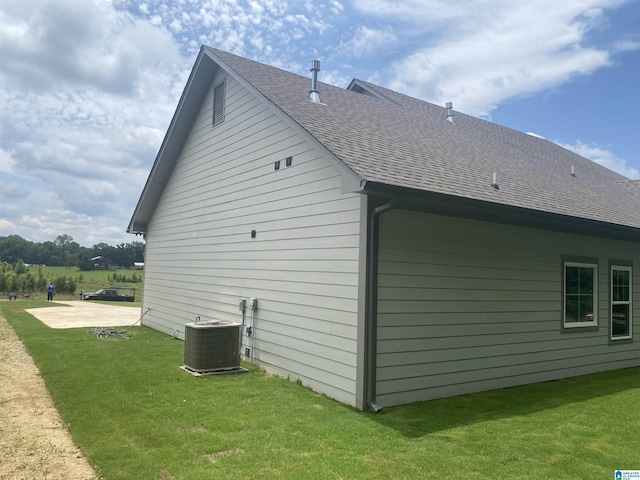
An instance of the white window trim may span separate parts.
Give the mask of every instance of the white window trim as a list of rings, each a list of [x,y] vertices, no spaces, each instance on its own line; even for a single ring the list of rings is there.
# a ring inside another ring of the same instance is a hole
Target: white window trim
[[[633,302],[633,292],[632,267],[621,265],[611,265],[610,270],[610,278],[609,282],[610,296],[610,337],[612,341],[632,339],[633,334],[632,330],[633,328],[633,316],[632,312]],[[618,304],[629,305],[629,334],[625,336],[613,336],[613,306]],[[614,270],[623,271],[629,271],[629,301],[613,301],[613,274]]]
[[[565,329],[596,327],[598,326],[598,265],[594,263],[575,262],[565,261],[563,267],[563,300],[562,298],[563,306],[563,324]],[[593,290],[593,321],[589,322],[567,322],[566,315],[566,299],[567,295],[566,288],[566,283],[567,279],[566,277],[567,267],[584,267],[593,269],[593,277],[594,281]]]

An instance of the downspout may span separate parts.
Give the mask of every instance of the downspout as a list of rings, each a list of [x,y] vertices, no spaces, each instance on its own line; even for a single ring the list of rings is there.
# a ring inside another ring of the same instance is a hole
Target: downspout
[[[382,214],[394,208],[394,197],[387,203],[379,206],[372,210],[369,221],[369,247],[367,251],[368,274],[367,277],[367,310],[365,342],[366,355],[365,358],[365,367],[366,371],[365,378],[366,382],[365,397],[365,402],[372,411],[377,413],[383,408],[375,403],[376,397],[376,376],[375,372],[376,368],[377,317],[378,279],[378,248],[379,218]]]

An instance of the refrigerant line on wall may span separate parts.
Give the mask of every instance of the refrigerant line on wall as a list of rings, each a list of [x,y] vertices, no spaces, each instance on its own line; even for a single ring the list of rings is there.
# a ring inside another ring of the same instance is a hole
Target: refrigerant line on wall
[[[239,349],[241,355],[242,353],[243,342],[244,336],[245,323],[246,315],[245,313],[246,309],[246,301],[245,299],[241,299],[239,305],[239,309],[241,312],[242,316],[242,320],[241,325],[240,332]]]
[[[254,297],[248,298],[248,305],[250,312],[249,322],[247,322],[246,310],[247,304],[247,299],[240,299],[239,304],[239,309],[242,315],[242,322],[241,326],[239,347],[242,354],[242,349],[246,344],[244,355],[252,366],[255,358],[253,352],[255,344],[255,336],[254,334],[256,317],[255,313],[257,310],[258,300]]]
[[[255,310],[251,308],[251,331],[252,329],[251,336],[250,358],[250,364],[253,365],[254,363],[254,356],[255,334]]]
[[[254,365],[255,353],[254,355],[255,341],[255,329],[256,313],[258,306],[258,300],[254,297],[249,297],[249,309],[251,313],[251,331],[250,354],[250,364]]]

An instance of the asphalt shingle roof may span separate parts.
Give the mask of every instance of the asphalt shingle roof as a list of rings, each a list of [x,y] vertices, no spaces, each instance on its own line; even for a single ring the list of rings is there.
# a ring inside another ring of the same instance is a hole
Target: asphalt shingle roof
[[[446,120],[447,109],[362,81],[351,82],[390,101],[319,82],[321,105],[308,100],[311,79],[209,47],[204,47],[216,58],[239,75],[320,142],[363,180],[415,190],[432,192],[632,227],[640,229],[640,189],[638,183],[563,148],[552,142],[458,112],[454,113],[455,124]],[[495,172],[501,190],[497,191],[491,186]]]

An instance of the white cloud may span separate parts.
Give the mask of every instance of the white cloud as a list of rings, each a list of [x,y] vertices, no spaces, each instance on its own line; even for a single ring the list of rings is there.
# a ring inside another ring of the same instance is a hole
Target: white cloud
[[[479,1],[471,5],[467,2],[455,2],[436,0],[354,0],[353,4],[355,8],[367,14],[385,18],[394,18],[408,22],[423,25],[426,29],[441,24],[447,20],[458,19],[464,15],[469,16],[475,16],[475,12],[482,12],[486,10],[486,5]],[[491,3],[498,4],[505,2],[497,0]]]
[[[120,243],[128,238],[125,229],[183,87],[192,62],[180,54],[178,45],[165,27],[158,27],[104,1],[71,1],[43,2],[36,0],[8,0],[0,9],[0,54],[4,60],[0,76],[0,126],[0,171],[15,179],[14,186],[31,186],[18,209],[3,201],[2,209],[5,220],[16,226],[25,238],[36,241],[52,240],[61,233],[69,233],[82,245],[88,241],[88,225],[104,225],[101,230],[110,236],[100,241]]]
[[[618,157],[613,153],[596,145],[591,145],[580,142],[572,145],[559,143],[559,145],[618,173],[632,179],[640,179],[640,171],[636,168],[627,165],[626,160]]]
[[[0,219],[0,235],[4,236],[8,236],[14,234],[15,234],[16,229],[16,225],[13,223],[5,219],[1,218]]]
[[[331,8],[331,12],[335,15],[339,15],[340,14],[344,11],[344,7],[342,3],[336,0],[331,0],[330,3]]]
[[[0,148],[0,173],[8,173],[12,171],[13,167],[13,162],[12,157],[10,153]]]
[[[17,181],[13,181],[3,178],[0,187],[0,205],[6,202],[8,204],[29,195],[28,188],[22,185]],[[5,213],[8,205],[3,205]]]
[[[626,39],[616,42],[613,47],[613,51],[617,53],[620,52],[634,51],[640,49],[640,41]]]
[[[21,219],[21,222],[23,226],[32,227],[38,228],[38,229],[46,227],[46,223],[41,220],[42,219],[32,216],[28,215],[24,215]],[[51,213],[51,211],[48,212]]]
[[[403,0],[399,1],[375,0],[356,0],[355,6],[369,14],[402,22],[404,27],[396,26],[395,30],[407,37],[421,38],[421,46],[394,64],[395,71],[388,81],[390,88],[440,104],[452,100],[460,110],[475,115],[486,116],[500,103],[507,99],[550,89],[569,81],[578,75],[587,75],[611,63],[611,52],[586,45],[585,36],[603,22],[603,9],[618,6],[621,0],[568,0],[564,2],[549,0],[515,4],[506,0],[479,1],[472,4],[451,2],[443,0]],[[424,28],[432,30],[432,35],[424,36]],[[633,48],[633,42],[625,42],[624,48]]]
[[[353,57],[367,57],[375,54],[381,49],[388,48],[397,44],[397,39],[391,27],[386,27],[382,29],[373,29],[360,25],[357,28],[352,38],[346,42],[343,48],[349,52]]]

